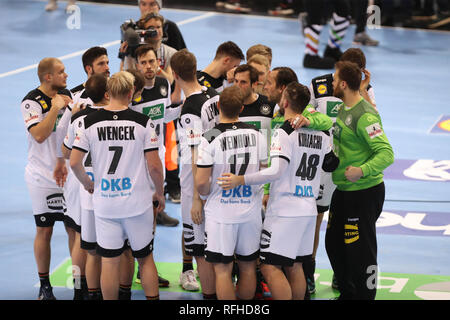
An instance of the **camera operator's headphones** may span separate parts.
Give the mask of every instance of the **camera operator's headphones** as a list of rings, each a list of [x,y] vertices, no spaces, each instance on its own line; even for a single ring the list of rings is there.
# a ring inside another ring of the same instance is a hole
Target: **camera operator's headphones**
[[[149,20],[154,19],[160,20],[162,23],[163,26],[164,24],[164,20],[163,16],[157,13],[153,12],[151,12],[144,17],[138,20],[136,24],[138,28],[143,29],[145,29],[145,25]]]

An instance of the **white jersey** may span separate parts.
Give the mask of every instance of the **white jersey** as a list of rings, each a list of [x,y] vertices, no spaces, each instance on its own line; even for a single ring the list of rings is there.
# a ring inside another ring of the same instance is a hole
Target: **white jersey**
[[[171,103],[171,88],[169,82],[164,78],[156,77],[154,87],[145,87],[140,97],[132,101],[130,105],[130,109],[144,114],[149,116],[155,126],[155,130],[160,144],[159,147],[159,156],[164,164],[165,153],[164,140],[163,134],[164,130],[164,123],[167,123],[178,118],[181,111],[181,106],[174,108],[170,107]]]
[[[82,131],[84,118],[89,114],[98,110],[103,107],[97,107],[87,107],[73,115],[67,131],[67,134],[64,139],[64,145],[67,149],[72,150],[73,144],[77,136],[81,134]],[[86,210],[94,210],[93,208],[92,195],[86,191],[81,183],[79,183],[75,176],[73,179],[77,181],[80,191],[80,203],[82,208]],[[90,153],[86,153],[83,160],[83,165],[86,172],[91,178],[94,182],[94,176],[92,166],[91,156]]]
[[[325,74],[327,75],[320,76],[313,79],[309,88],[310,94],[311,96],[309,104],[313,106],[316,110],[329,116],[335,123],[338,112],[338,106],[343,103],[341,99],[333,96],[333,74]],[[373,88],[370,84],[367,89],[370,98],[375,105],[375,97]]]
[[[94,187],[93,202],[96,216],[113,219],[132,217],[144,213],[152,204],[152,196],[154,187],[148,172],[146,161],[144,153],[158,150],[158,140],[152,123],[147,116],[129,109],[114,112],[101,109],[86,116],[80,129],[80,135],[75,138],[73,148],[91,154],[92,165],[94,176]]]
[[[71,90],[72,96],[72,103],[69,104],[64,113],[58,124],[56,131],[57,155],[57,157],[61,158],[63,157],[62,152],[60,147],[63,143],[66,136],[69,125],[71,121],[72,115],[72,108],[78,103],[82,104],[86,107],[92,107],[94,104],[87,94],[85,90],[84,84],[81,84]],[[70,167],[67,160],[67,165],[70,175],[71,175],[70,171]]]
[[[284,171],[279,179],[271,183],[270,190],[270,196],[265,216],[272,215],[287,217],[304,216],[317,216],[316,199],[319,189],[323,162],[326,154],[331,151],[330,141],[331,137],[328,132],[316,131],[302,128],[293,130],[288,120],[282,126],[274,131],[271,141],[270,154],[271,158],[278,157],[285,159],[289,162],[288,169]]]
[[[25,169],[25,178],[26,182],[32,185],[48,188],[56,188],[57,186],[53,176],[53,172],[56,164],[57,148],[56,130],[59,121],[64,113],[64,109],[60,110],[57,117],[56,123],[50,136],[42,143],[38,143],[29,132],[32,127],[37,125],[45,119],[52,106],[51,103],[51,98],[38,89],[34,89],[26,95],[21,104],[21,110],[23,117],[26,130],[27,128],[28,150],[28,162]],[[63,89],[57,93],[71,97],[70,90]]]
[[[187,97],[182,107],[182,111],[179,121],[178,131],[181,151],[180,168],[180,184],[182,189],[192,191],[194,186],[192,171],[192,157],[191,148],[199,145],[201,140],[202,134],[208,130],[213,128],[219,121],[219,112],[217,106],[219,99],[219,95],[214,89],[210,88],[202,87],[202,91],[196,92]]]
[[[258,130],[255,126],[240,122],[234,123],[221,123],[205,133],[202,138],[199,148],[197,166],[200,167],[212,167],[211,190],[204,208],[206,216],[217,222],[224,223],[237,223],[246,222],[256,218],[260,218],[261,210],[262,189],[260,185],[255,185],[251,186],[247,185],[238,186],[232,190],[223,190],[216,182],[218,177],[227,172],[239,175],[258,172],[260,168],[260,163],[267,161],[267,145],[265,137]]]

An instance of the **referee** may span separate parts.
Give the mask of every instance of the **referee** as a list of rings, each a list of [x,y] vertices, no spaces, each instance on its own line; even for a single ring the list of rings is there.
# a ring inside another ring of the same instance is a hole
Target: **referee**
[[[360,68],[356,64],[346,61],[341,61],[336,64],[336,71],[333,82],[333,89],[334,95],[342,100],[334,126],[334,151],[341,161],[338,167],[332,174],[333,181],[337,187],[332,197],[325,243],[326,250],[339,285],[340,295],[339,299],[345,299],[374,300],[376,295],[377,275],[377,255],[376,222],[382,210],[385,197],[385,188],[383,180],[383,171],[394,162],[393,150],[383,129],[380,116],[370,103],[361,96],[359,91],[362,76]]]

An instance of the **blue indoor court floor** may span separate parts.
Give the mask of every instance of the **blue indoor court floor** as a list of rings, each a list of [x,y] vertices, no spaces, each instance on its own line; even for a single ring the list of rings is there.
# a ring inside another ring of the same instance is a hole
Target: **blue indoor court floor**
[[[361,47],[367,58],[367,68],[371,73],[378,109],[381,115],[385,131],[395,151],[395,163],[385,171],[386,196],[384,211],[377,224],[379,267],[381,271],[378,299],[450,299],[450,32],[442,32],[395,28],[380,28],[367,31],[381,43],[378,47]],[[59,57],[65,64],[68,75],[68,87],[72,88],[87,80],[80,61],[83,51],[95,45],[105,46],[109,53],[111,74],[119,70],[118,50],[120,42],[119,25],[128,18],[138,19],[138,6],[111,5],[77,2],[81,12],[80,29],[69,29],[66,23],[69,17],[64,11],[65,3],[61,4],[59,10],[49,13],[44,10],[46,1],[20,0],[0,0],[0,96],[2,116],[0,120],[0,148],[4,153],[0,160],[0,300],[35,300],[38,293],[38,280],[33,251],[35,228],[30,199],[24,179],[24,170],[27,159],[27,139],[20,108],[24,95],[39,85],[36,68],[39,61],[46,56]],[[273,51],[272,67],[287,66],[293,68],[303,84],[309,84],[312,78],[331,71],[304,69],[302,63],[304,46],[299,21],[295,19],[172,9],[164,9],[160,12],[167,18],[178,23],[189,50],[197,56],[199,70],[204,68],[212,59],[219,44],[229,40],[236,42],[244,52],[253,44],[261,43],[270,46]],[[157,263],[173,263],[181,271],[181,242],[182,224],[176,227],[157,227],[154,256]],[[325,225],[324,220],[317,259],[317,293],[312,299],[326,299],[335,295],[328,285],[331,280],[331,269],[324,247]],[[71,274],[66,270],[68,261],[67,236],[61,223],[56,225],[53,236],[51,271],[56,273]],[[172,277],[171,289],[161,291],[161,299],[200,299],[202,294],[184,292],[178,288],[177,274]],[[71,299],[73,295],[69,280],[55,286],[54,293],[58,299]],[[167,202],[167,210],[170,215],[181,220],[180,206]],[[344,50],[352,45],[354,26],[350,26],[343,44]],[[325,46],[329,28],[324,28],[321,37],[321,53]],[[144,299],[143,292],[136,287],[132,299]]]

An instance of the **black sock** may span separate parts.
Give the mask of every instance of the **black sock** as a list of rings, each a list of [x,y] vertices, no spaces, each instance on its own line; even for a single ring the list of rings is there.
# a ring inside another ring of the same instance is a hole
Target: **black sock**
[[[50,288],[51,286],[49,278],[49,273],[47,272],[45,273],[39,273],[38,272],[40,281],[41,287],[49,286]]]
[[[217,296],[214,292],[214,294],[207,294],[203,293],[203,299],[206,300],[217,300]]]
[[[88,290],[88,294],[89,300],[103,300],[101,290],[100,288],[89,288]]]
[[[193,270],[193,265],[192,260],[185,260],[184,258],[183,263],[183,269],[182,271],[183,273],[190,270]]]
[[[122,283],[119,287],[119,300],[131,300],[131,285],[122,285]]]
[[[159,295],[155,296],[146,296],[146,299],[149,300],[160,300],[159,297]]]

